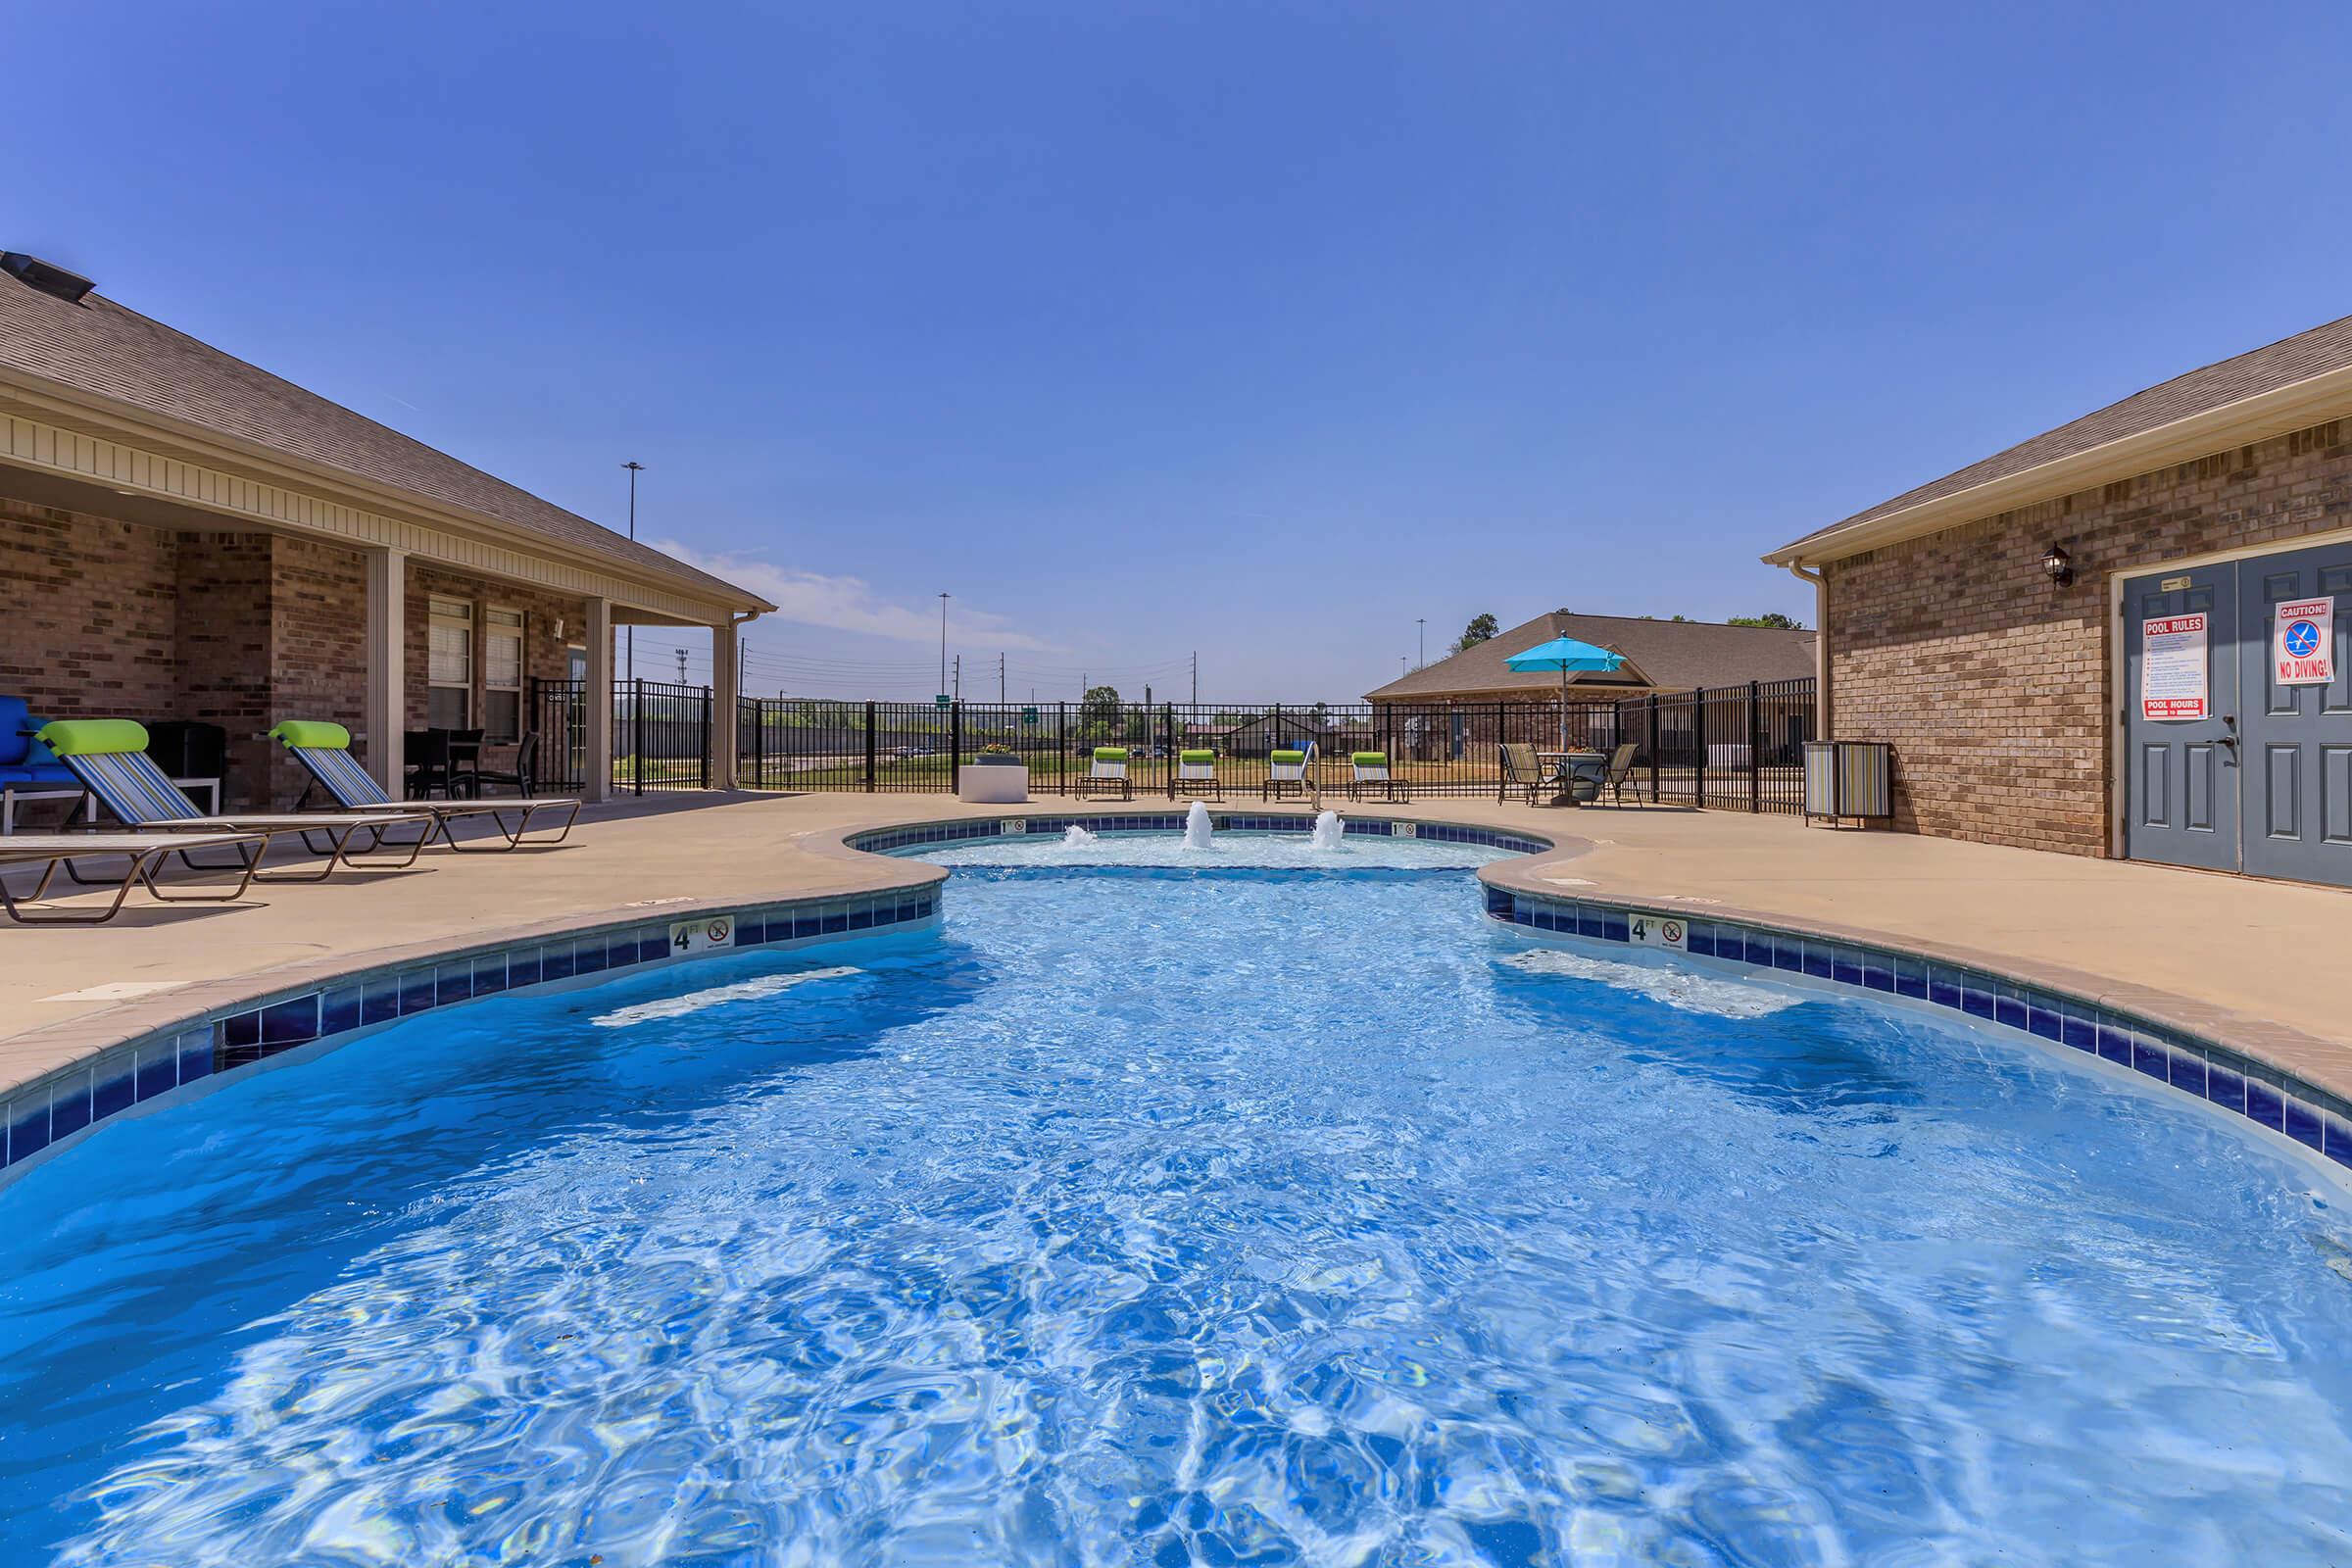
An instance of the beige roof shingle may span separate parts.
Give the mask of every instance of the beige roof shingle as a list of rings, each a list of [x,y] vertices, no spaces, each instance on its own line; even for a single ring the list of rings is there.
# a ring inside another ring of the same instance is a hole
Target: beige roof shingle
[[[1612,674],[1571,672],[1568,683],[1590,687],[1628,686],[1640,691],[1642,675],[1660,690],[1683,690],[1813,676],[1814,632],[1555,612],[1527,621],[1464,652],[1423,667],[1367,694],[1373,700],[1444,697],[1523,690],[1557,689],[1561,682],[1558,671],[1525,673],[1510,669],[1505,661],[1512,656],[1563,635],[1622,654],[1634,668]]]
[[[769,608],[758,596],[570,512],[94,292],[74,304],[0,271],[0,366],[346,474],[374,486],[396,489],[536,535],[566,552],[591,556],[689,582],[742,608]]]

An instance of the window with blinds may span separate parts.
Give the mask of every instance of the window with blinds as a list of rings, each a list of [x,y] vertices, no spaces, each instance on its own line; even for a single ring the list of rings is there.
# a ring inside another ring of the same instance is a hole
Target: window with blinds
[[[520,612],[494,608],[487,610],[484,654],[484,717],[485,741],[509,743],[519,741],[521,733],[522,690],[525,661],[524,616]]]
[[[474,609],[470,603],[433,598],[428,607],[428,724],[440,728],[469,728],[472,704]]]

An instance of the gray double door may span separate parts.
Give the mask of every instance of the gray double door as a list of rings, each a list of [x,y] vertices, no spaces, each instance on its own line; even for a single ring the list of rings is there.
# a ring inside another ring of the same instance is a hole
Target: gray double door
[[[2123,595],[2126,663],[2126,841],[2130,858],[2352,887],[2352,541],[2126,579]],[[2151,720],[2141,704],[2147,621],[2202,612],[2207,616],[2207,715],[2198,719]],[[2333,599],[2333,668],[2327,684],[2278,685],[2272,655],[2277,605],[2325,598]]]

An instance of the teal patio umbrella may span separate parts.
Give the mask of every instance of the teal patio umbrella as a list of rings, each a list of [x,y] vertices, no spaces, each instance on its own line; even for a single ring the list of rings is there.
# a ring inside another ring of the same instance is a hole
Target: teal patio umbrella
[[[1620,654],[1579,640],[1562,636],[1506,658],[1507,666],[1517,672],[1560,671],[1561,693],[1559,714],[1560,751],[1567,751],[1568,673],[1572,671],[1613,672],[1621,668],[1625,661]]]

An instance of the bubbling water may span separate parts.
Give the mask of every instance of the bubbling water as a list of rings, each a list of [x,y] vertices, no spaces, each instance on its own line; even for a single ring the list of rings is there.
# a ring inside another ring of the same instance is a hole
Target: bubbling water
[[[1332,853],[1342,850],[1345,830],[1342,818],[1336,810],[1324,809],[1318,814],[1310,836],[1310,847],[1318,853]]]
[[[1098,844],[1098,835],[1079,824],[1071,824],[1066,827],[1062,840],[1065,849],[1080,851],[1091,849]]]
[[[1203,803],[1195,801],[1188,810],[1184,832],[1184,848],[1194,851],[1206,851],[1212,848],[1213,829],[1209,811]]]

